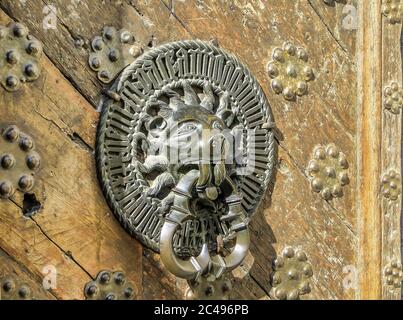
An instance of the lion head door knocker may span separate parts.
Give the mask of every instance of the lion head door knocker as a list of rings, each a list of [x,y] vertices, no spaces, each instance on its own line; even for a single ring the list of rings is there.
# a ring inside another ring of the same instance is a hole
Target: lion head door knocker
[[[258,83],[246,68],[234,57],[209,43],[198,41],[181,41],[160,46],[145,53],[123,71],[102,102],[103,108],[98,131],[97,148],[97,163],[100,180],[106,197],[113,211],[127,231],[153,250],[160,253],[162,261],[170,272],[193,283],[203,277],[213,278],[220,282],[226,273],[240,265],[248,252],[250,242],[248,224],[272,178],[276,152],[276,145],[273,132],[274,122],[268,102]]]

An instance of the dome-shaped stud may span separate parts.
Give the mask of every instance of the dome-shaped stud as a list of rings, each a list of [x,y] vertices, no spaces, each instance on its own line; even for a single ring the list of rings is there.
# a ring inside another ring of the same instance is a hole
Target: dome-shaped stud
[[[188,288],[185,294],[185,299],[188,300],[193,300],[195,297],[195,295],[193,291],[189,288]]]
[[[124,284],[126,279],[125,278],[124,274],[120,272],[118,272],[114,277],[115,283],[118,285],[122,285]]]
[[[134,41],[134,37],[133,36],[129,31],[125,30],[121,32],[120,38],[122,43],[129,43],[133,41]]]
[[[38,56],[42,51],[42,46],[39,42],[39,41],[34,40],[36,41],[33,41],[29,42],[28,47],[27,45],[26,51],[27,53],[34,56]]]
[[[284,49],[288,54],[292,56],[296,55],[297,49],[293,44],[288,42],[284,45]]]
[[[296,98],[296,94],[292,87],[287,87],[283,90],[283,94],[286,100],[291,101],[295,99]]]
[[[277,285],[281,284],[282,281],[281,276],[279,273],[275,273],[272,277],[272,285],[275,286],[279,286]]]
[[[125,289],[124,294],[125,298],[130,299],[132,298],[134,294],[134,290],[130,287],[129,287]]]
[[[116,49],[112,49],[109,53],[109,56],[108,54],[110,61],[114,62],[118,61],[120,56],[118,51]]]
[[[99,75],[100,78],[106,81],[108,81],[110,78],[109,72],[105,70],[104,70],[100,72]]]
[[[0,197],[5,198],[7,198],[13,195],[14,194],[14,190],[13,186],[10,182],[6,181],[0,181]]]
[[[300,293],[303,294],[309,294],[311,291],[310,285],[308,281],[303,281],[305,282],[302,282],[299,289],[300,289]]]
[[[98,292],[98,287],[94,284],[90,285],[87,289],[86,294],[87,292],[87,295],[91,297],[96,295]]]
[[[327,201],[331,200],[332,198],[332,194],[330,188],[324,188],[321,192],[321,194],[324,200],[325,199]]]
[[[108,272],[103,272],[102,274],[101,272],[100,278],[99,276],[100,281],[102,284],[106,284],[110,282],[111,278],[111,274]]]
[[[21,137],[19,145],[21,149],[22,150],[26,152],[27,152],[33,149],[34,145],[33,141],[30,137],[26,136],[22,136],[24,137]]]
[[[271,78],[274,78],[278,76],[279,74],[279,72],[277,66],[273,63],[269,63],[268,68],[268,73]]]
[[[15,285],[14,281],[10,280],[7,280],[3,283],[2,288],[5,293],[10,293],[15,290]]]
[[[330,157],[334,158],[338,158],[340,154],[340,153],[337,147],[335,146],[329,146],[327,149],[327,153]]]
[[[318,173],[320,169],[319,163],[317,161],[314,160],[310,161],[310,162],[308,166],[308,170],[309,174],[316,173]]]
[[[343,195],[343,190],[341,185],[337,184],[333,186],[332,192],[332,196],[335,198],[341,198]]]
[[[299,298],[299,293],[298,289],[294,289],[290,291],[287,295],[287,300],[298,300]]]
[[[26,192],[32,189],[32,188],[34,184],[34,179],[32,176],[28,175],[25,175],[21,176],[18,182],[18,186],[21,191]]]
[[[324,149],[325,148],[320,147],[316,149],[315,148],[314,154],[314,158],[317,160],[322,160],[326,159],[326,153]]]
[[[30,63],[26,65],[24,69],[24,73],[27,74],[25,75],[32,79],[39,77],[39,69],[36,64],[34,64]]]
[[[101,65],[99,58],[95,57],[91,59],[91,61],[90,66],[91,64],[92,69],[96,70],[100,70],[98,69],[102,66]]]
[[[12,75],[7,76],[7,77],[5,82],[7,87],[11,89],[13,89],[17,88],[20,83],[19,79],[16,76]]]
[[[303,48],[298,48],[297,53],[298,58],[303,61],[306,62],[308,61],[308,55],[306,51],[307,50],[301,49]]]
[[[292,269],[289,270],[287,274],[289,279],[292,280],[297,280],[298,278],[298,274],[297,270],[296,270],[292,268]]]
[[[29,169],[34,171],[39,169],[40,165],[40,158],[37,154],[33,154],[26,157],[26,163]]]
[[[344,173],[340,173],[339,179],[341,183],[342,186],[344,186],[348,185],[350,181],[347,173],[343,172]]]
[[[287,295],[286,291],[282,288],[276,288],[275,291],[275,297],[280,300],[285,300],[287,299]]]
[[[335,178],[336,176],[336,172],[335,168],[331,167],[326,167],[325,169],[325,173],[327,177],[331,178]]]
[[[232,285],[231,281],[225,281],[222,285],[222,291],[225,295],[226,294],[232,290]]]
[[[18,291],[18,294],[21,299],[28,299],[31,293],[30,289],[26,286],[22,286]]]
[[[311,67],[306,66],[305,68],[304,66],[303,72],[305,76],[305,80],[308,81],[310,81],[314,79],[314,75],[313,71]]]
[[[17,64],[20,59],[20,57],[19,53],[15,50],[9,50],[6,54],[6,60],[9,64],[13,65]]]
[[[283,256],[287,258],[293,258],[295,254],[294,249],[290,247],[286,247],[283,251]]]
[[[273,51],[273,59],[279,62],[283,62],[284,60],[284,51],[281,49],[278,48]]]
[[[279,94],[283,92],[283,86],[281,81],[277,79],[276,79],[272,81],[272,88],[276,94]]]
[[[205,294],[207,297],[211,297],[214,294],[215,290],[213,286],[211,285],[207,285],[206,289],[205,290]]]
[[[0,162],[1,162],[1,166],[2,168],[7,170],[12,168],[15,164],[15,159],[13,155],[11,154],[6,154],[2,156]]]
[[[307,261],[307,257],[305,253],[302,251],[297,251],[296,254],[297,259],[302,262],[303,262]]]
[[[320,178],[316,178],[314,179],[313,179],[311,183],[311,188],[312,186],[313,191],[318,192],[320,192],[324,187],[323,182]]]
[[[103,35],[106,40],[111,41],[112,41],[114,37],[116,32],[114,28],[110,27],[106,27],[105,26]]]
[[[283,267],[284,265],[284,259],[281,257],[277,257],[274,261],[274,265],[275,269],[279,269]]]
[[[116,298],[115,294],[111,293],[110,293],[106,295],[105,300],[110,300],[108,301],[116,300]]]
[[[92,42],[92,47],[94,51],[101,51],[104,47],[104,43],[102,38],[100,37],[96,37]]]
[[[19,137],[19,131],[17,127],[15,126],[11,126],[7,128],[4,133],[4,137],[8,142],[12,142],[16,141]]]
[[[305,276],[310,277],[314,274],[313,273],[311,265],[307,264],[303,267],[303,272]]]
[[[12,26],[13,35],[16,37],[20,37],[18,38],[24,37],[28,35],[28,31],[27,28],[23,25],[19,23],[14,23]]]
[[[289,77],[296,78],[298,76],[297,69],[294,64],[289,64],[286,69],[286,72]]]
[[[299,96],[303,96],[303,95],[307,94],[308,90],[308,86],[306,82],[303,82],[301,81],[297,83],[297,93]]]

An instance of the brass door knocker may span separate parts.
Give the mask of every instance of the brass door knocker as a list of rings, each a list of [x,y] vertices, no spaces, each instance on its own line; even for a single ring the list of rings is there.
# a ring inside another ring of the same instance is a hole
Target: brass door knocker
[[[160,253],[162,261],[170,272],[193,283],[201,277],[213,276],[218,279],[241,264],[249,249],[249,236],[248,225],[272,177],[275,162],[276,146],[273,130],[274,122],[270,107],[262,90],[253,76],[236,58],[209,43],[198,41],[181,41],[160,46],[145,53],[125,69],[105,96],[98,132],[97,147],[97,164],[100,181],[110,206],[125,228],[145,245]]]

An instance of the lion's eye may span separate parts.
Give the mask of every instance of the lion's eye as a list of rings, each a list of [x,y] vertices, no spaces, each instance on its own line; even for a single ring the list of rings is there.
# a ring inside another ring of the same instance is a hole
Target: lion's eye
[[[179,134],[184,134],[189,133],[196,130],[196,125],[195,125],[191,123],[187,123],[185,124],[179,128],[178,133]]]

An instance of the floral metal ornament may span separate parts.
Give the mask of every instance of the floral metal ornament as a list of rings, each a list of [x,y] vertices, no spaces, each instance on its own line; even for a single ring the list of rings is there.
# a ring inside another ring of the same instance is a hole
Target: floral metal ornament
[[[311,289],[309,280],[313,275],[312,266],[306,261],[308,260],[306,254],[300,250],[295,250],[290,247],[288,247],[283,250],[282,255],[278,257],[274,262],[274,272],[271,279],[272,283],[273,291],[275,298],[282,300],[296,300],[300,298],[300,296],[310,293]]]
[[[0,280],[0,285],[1,285],[0,289],[1,291],[0,296],[0,300],[33,300],[32,292],[29,286],[25,283],[21,283],[18,279],[14,279],[13,277],[5,277]]]
[[[19,89],[24,82],[30,82],[39,78],[40,74],[40,68],[39,61],[42,54],[42,43],[29,34],[27,27],[20,23],[12,22],[6,26],[0,26],[0,84],[8,91],[15,91]]]
[[[228,276],[225,275],[217,279],[214,275],[209,275],[207,276],[202,276],[197,279],[192,280],[188,281],[189,287],[185,295],[187,300],[229,300],[229,295],[232,289],[232,283]]]
[[[387,285],[391,288],[393,289],[397,289],[401,288],[403,279],[402,266],[395,257],[385,268],[384,273],[386,280]]]
[[[384,0],[383,3],[382,8],[382,12],[388,21],[389,23],[394,24],[400,23],[402,22],[403,14],[403,2],[400,0]]]
[[[403,105],[403,89],[399,86],[397,82],[392,82],[389,86],[385,88],[384,93],[384,105],[386,109],[387,110],[394,114],[399,114],[401,109]]]
[[[107,84],[114,80],[119,73],[128,65],[133,62],[135,58],[140,54],[140,47],[136,45],[134,36],[128,31],[124,29],[118,31],[113,27],[105,27],[102,32],[102,36],[98,36],[93,39],[91,43],[92,52],[90,53],[89,62],[91,69],[97,72],[97,76],[100,81]]]
[[[32,138],[19,130],[16,126],[12,125],[5,128],[0,128],[0,198],[8,198],[12,196],[17,189],[23,192],[29,192],[33,187],[35,182],[34,177],[35,173],[40,169],[41,159],[39,155],[35,150],[35,145]]]
[[[84,291],[87,300],[132,300],[134,297],[134,290],[132,284],[128,282],[123,272],[101,271],[97,276],[95,280],[90,282],[86,284]]]
[[[343,196],[343,187],[349,184],[348,169],[349,165],[345,155],[333,144],[326,146],[317,146],[313,152],[313,159],[309,162],[307,170],[311,184],[311,189],[315,192],[320,193],[325,200],[331,200],[334,198],[339,198]]]
[[[123,71],[104,99],[97,140],[97,164],[100,180],[108,203],[125,228],[145,245],[160,253],[163,264],[176,276],[190,280],[196,280],[203,275],[212,275],[217,279],[238,266],[247,254],[249,246],[248,224],[272,178],[276,154],[276,146],[273,129],[274,121],[269,104],[261,88],[249,71],[236,58],[210,43],[199,41],[180,41],[154,48],[140,57]]]
[[[384,197],[393,201],[396,201],[399,197],[401,193],[401,176],[394,170],[389,170],[389,172],[385,174],[382,178],[382,193]]]
[[[271,79],[271,84],[272,88],[276,94],[283,94],[285,99],[291,101],[295,100],[297,96],[302,96],[308,94],[308,83],[314,79],[314,74],[313,70],[308,63],[308,55],[306,50],[297,46],[287,41],[283,46],[283,48],[275,48],[272,55],[273,60],[269,62],[267,69],[268,74]]]

